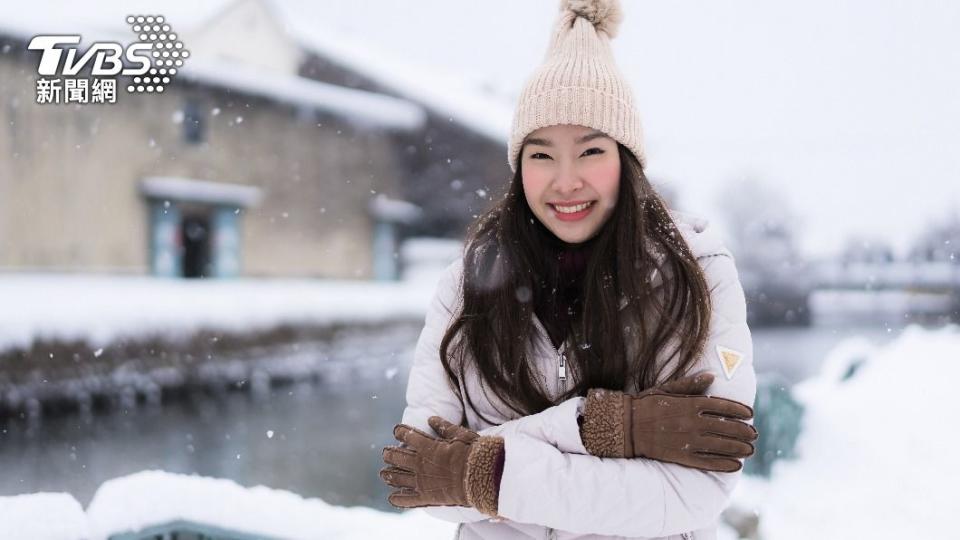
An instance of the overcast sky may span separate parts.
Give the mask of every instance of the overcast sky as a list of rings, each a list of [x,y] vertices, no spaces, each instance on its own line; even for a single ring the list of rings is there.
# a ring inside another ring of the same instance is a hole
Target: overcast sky
[[[871,0],[782,2],[751,0],[624,0],[625,20],[613,45],[619,66],[631,83],[644,125],[650,176],[675,187],[682,208],[720,221],[717,195],[722,186],[743,177],[755,178],[781,191],[803,221],[802,247],[811,255],[835,252],[849,235],[885,238],[902,250],[926,221],[960,209],[960,20],[960,2]],[[406,0],[269,0],[282,16],[329,36],[344,36],[384,55],[498,89],[510,109],[521,87],[542,58],[558,0]],[[215,13],[226,1],[103,1],[79,4],[60,0],[31,0],[19,8],[41,18],[51,10],[89,20],[109,21],[136,10],[158,11],[174,23],[177,17],[196,19]]]

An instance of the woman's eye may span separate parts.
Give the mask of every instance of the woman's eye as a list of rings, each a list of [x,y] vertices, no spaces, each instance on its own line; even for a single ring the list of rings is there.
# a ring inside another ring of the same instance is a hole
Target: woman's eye
[[[603,154],[605,151],[597,147],[593,147],[595,148],[590,148],[584,151],[583,155]],[[537,152],[530,155],[530,159],[551,159],[550,156],[544,153]]]

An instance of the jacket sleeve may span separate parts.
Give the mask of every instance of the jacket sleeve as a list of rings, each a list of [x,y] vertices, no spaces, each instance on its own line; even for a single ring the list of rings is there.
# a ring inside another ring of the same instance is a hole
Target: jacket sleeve
[[[518,522],[537,524],[573,532],[627,536],[660,537],[704,528],[715,524],[742,472],[716,473],[642,458],[626,459],[603,459],[587,455],[565,454],[550,444],[523,434],[512,434],[505,437],[506,457],[500,492],[499,515]],[[707,393],[753,405],[756,391],[751,334],[746,323],[745,299],[732,256],[718,255],[707,258],[703,265],[713,304],[708,343],[693,370],[708,369],[716,374],[716,379]],[[724,370],[720,350],[727,351],[728,368]]]
[[[462,263],[457,262],[450,265],[440,281],[427,312],[425,323],[418,340],[406,390],[406,405],[401,422],[429,433],[434,433],[426,421],[430,416],[437,415],[455,424],[461,424],[464,417],[463,408],[442,366],[439,355],[440,343],[455,312],[459,294]],[[580,438],[577,417],[583,398],[573,398],[541,412],[479,431],[480,435],[497,435],[505,437],[519,435],[540,441],[561,452],[586,453]],[[472,508],[451,507],[426,507],[426,512],[434,517],[455,522],[471,522],[490,518]]]

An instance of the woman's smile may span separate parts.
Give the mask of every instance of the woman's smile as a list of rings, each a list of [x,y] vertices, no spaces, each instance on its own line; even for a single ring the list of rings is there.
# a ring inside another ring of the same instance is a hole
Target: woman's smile
[[[566,203],[548,203],[548,205],[553,211],[554,217],[562,221],[577,221],[583,219],[592,212],[596,201],[587,201],[583,202],[577,201]]]

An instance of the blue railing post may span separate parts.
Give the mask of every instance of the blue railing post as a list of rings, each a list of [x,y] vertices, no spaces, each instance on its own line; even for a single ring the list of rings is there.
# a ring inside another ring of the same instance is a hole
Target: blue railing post
[[[795,445],[800,432],[803,406],[794,399],[789,388],[780,376],[772,375],[759,375],[755,408],[754,425],[760,434],[755,453],[745,464],[744,473],[769,477],[774,461],[779,459],[793,457]]]

